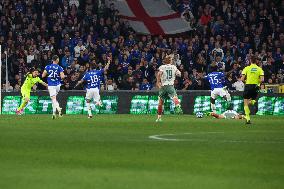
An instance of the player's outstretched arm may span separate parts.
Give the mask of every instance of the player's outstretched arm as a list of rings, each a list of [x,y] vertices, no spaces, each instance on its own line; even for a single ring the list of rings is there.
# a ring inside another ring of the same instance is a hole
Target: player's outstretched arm
[[[75,89],[85,81],[83,79],[79,81],[78,82],[74,87],[74,89]]]
[[[104,69],[104,71],[107,71],[108,70],[111,63],[112,58],[110,57],[106,58],[108,59],[108,61]]]
[[[46,87],[48,87],[48,84],[44,82],[41,83],[41,84]]]
[[[181,73],[177,68],[176,75],[176,76],[181,77]]]

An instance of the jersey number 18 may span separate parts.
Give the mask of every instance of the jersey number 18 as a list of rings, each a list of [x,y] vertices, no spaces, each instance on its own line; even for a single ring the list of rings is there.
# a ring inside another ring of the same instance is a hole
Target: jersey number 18
[[[90,76],[91,82],[93,83],[97,83],[99,80],[98,76],[96,75],[92,75],[94,76]]]

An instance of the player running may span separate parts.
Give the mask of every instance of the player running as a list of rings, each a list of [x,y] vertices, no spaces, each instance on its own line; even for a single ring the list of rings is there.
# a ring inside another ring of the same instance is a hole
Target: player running
[[[210,97],[211,105],[211,110],[215,113],[216,113],[216,109],[215,102],[217,97],[219,96],[223,98],[227,101],[228,105],[228,109],[231,109],[231,96],[228,91],[225,85],[225,76],[223,72],[217,72],[217,70],[213,68],[211,69],[213,69],[211,73],[204,77],[209,81],[211,88],[211,99]]]
[[[49,65],[46,66],[44,71],[42,75],[43,78],[47,76],[48,88],[49,93],[52,101],[53,112],[52,119],[55,119],[56,117],[56,110],[58,111],[59,117],[62,117],[62,109],[59,104],[56,97],[60,90],[61,84],[61,80],[65,78],[64,72],[62,67],[58,65],[59,61],[59,57],[56,55],[55,54],[52,58],[53,63]]]
[[[85,100],[86,98],[86,104],[88,111],[88,118],[92,118],[92,111],[90,103],[92,99],[98,107],[99,106],[103,105],[101,103],[99,91],[100,89],[101,77],[103,77],[105,71],[108,70],[109,66],[111,62],[111,58],[109,56],[108,58],[108,62],[105,67],[104,69],[97,70],[93,69],[87,72],[79,82],[78,80],[78,82],[74,88],[75,88],[84,82],[86,82],[86,86],[87,90],[86,91],[86,95]]]
[[[173,101],[175,105],[175,113],[180,114],[182,114],[182,110],[181,107],[176,91],[174,87],[174,81],[177,75],[179,77],[181,76],[181,72],[179,71],[175,65],[172,65],[172,61],[173,57],[171,54],[164,59],[164,63],[165,65],[160,66],[157,75],[157,86],[159,89],[159,97],[158,112],[158,116],[156,122],[160,122],[162,121],[161,116],[162,116],[163,106],[164,100],[168,97],[170,97]]]
[[[245,82],[245,87],[243,95],[244,99],[244,108],[245,114],[246,124],[251,124],[250,117],[250,113],[249,104],[250,104],[254,105],[257,97],[260,84],[264,81],[264,74],[263,69],[256,65],[258,62],[258,60],[255,55],[251,56],[250,61],[251,65],[244,68],[242,72],[242,81]]]
[[[21,105],[17,108],[16,113],[17,115],[21,115],[22,114],[24,109],[30,100],[30,93],[33,86],[37,83],[39,83],[47,87],[48,85],[44,82],[38,77],[39,75],[39,71],[36,69],[32,69],[27,75],[24,83],[21,88],[22,101]]]
[[[245,119],[245,116],[243,115],[238,114],[236,111],[232,110],[229,110],[225,111],[225,112],[221,114],[216,114],[218,113],[211,112],[210,115],[218,119]]]

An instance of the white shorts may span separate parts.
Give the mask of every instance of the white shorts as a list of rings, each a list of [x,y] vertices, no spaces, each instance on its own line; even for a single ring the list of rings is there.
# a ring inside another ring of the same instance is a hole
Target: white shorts
[[[93,99],[95,101],[93,102],[98,102],[100,101],[100,97],[99,90],[98,88],[89,88],[91,89],[87,89],[86,95],[86,99],[89,100]]]
[[[50,97],[55,96],[59,93],[61,85],[56,85],[58,86],[48,86],[48,90],[50,95]]]
[[[230,95],[228,91],[229,90],[227,90],[223,88],[215,88],[215,89],[211,91],[211,98],[216,99],[218,96],[223,97],[227,97],[225,98],[230,99]]]

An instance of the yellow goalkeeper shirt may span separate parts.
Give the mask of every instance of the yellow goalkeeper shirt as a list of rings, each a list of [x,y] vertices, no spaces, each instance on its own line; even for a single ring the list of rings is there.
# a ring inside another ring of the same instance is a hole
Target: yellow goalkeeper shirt
[[[263,72],[262,68],[261,68],[255,64],[251,64],[251,65],[244,68],[242,72],[242,75],[246,75],[246,83],[244,84],[253,84],[260,85],[260,76],[264,76],[264,72]]]
[[[31,88],[37,83],[43,83],[43,82],[39,77],[35,77],[35,78],[31,75],[33,74],[28,74],[23,85],[22,85],[21,89],[27,91],[31,91]]]

